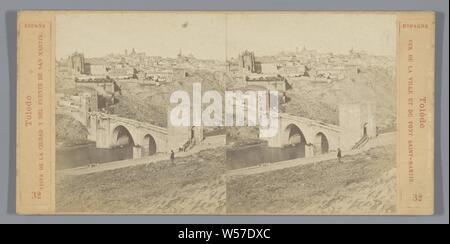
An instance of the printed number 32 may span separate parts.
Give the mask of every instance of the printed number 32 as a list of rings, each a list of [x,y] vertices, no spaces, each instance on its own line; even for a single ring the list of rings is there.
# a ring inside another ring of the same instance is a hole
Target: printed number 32
[[[41,192],[39,191],[35,192],[32,192],[32,199],[41,199]]]
[[[420,193],[414,193],[413,196],[413,201],[416,202],[422,202],[422,194]]]

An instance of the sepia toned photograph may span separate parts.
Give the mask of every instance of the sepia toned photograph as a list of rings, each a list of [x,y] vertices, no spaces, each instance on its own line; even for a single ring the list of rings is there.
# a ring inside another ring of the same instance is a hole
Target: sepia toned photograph
[[[56,15],[55,37],[56,47],[55,81],[56,171],[56,212],[67,213],[207,214],[271,214],[392,214],[396,212],[396,86],[395,74],[396,54],[396,15],[362,13],[142,13],[64,13]]]
[[[226,87],[225,56],[225,16],[212,14],[155,14],[147,13],[119,14],[58,14],[56,22],[57,55],[56,88],[57,97],[56,118],[56,212],[183,214],[225,214],[226,200],[225,154],[226,150],[226,128],[218,126],[170,126],[169,115],[171,108],[171,94],[176,91],[188,91],[192,94],[194,82],[200,84],[204,90],[224,91]]]
[[[396,117],[396,86],[395,79],[396,33],[395,16],[366,14],[250,14],[229,16],[227,25],[230,72],[234,78],[229,87],[245,91],[264,90],[277,90],[279,94],[279,111],[277,132],[273,137],[261,138],[257,127],[236,127],[228,129],[232,142],[227,152],[227,214],[384,214],[396,212],[396,184],[395,145]]]

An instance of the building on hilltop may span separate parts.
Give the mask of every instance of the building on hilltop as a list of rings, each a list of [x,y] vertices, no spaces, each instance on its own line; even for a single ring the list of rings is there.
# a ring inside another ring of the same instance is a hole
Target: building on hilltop
[[[238,63],[239,67],[246,71],[252,72],[253,74],[256,70],[255,63],[255,57],[254,52],[246,51],[239,55],[238,59]]]
[[[250,87],[254,86],[263,87],[267,89],[268,90],[275,90],[284,92],[287,88],[286,80],[284,77],[277,75],[265,75],[261,74],[255,75],[257,74],[253,75],[247,76],[245,78],[246,83],[246,87]]]
[[[261,63],[261,73],[266,74],[270,74],[274,75],[278,74],[278,65],[275,63]]]
[[[188,75],[187,71],[185,70],[187,69],[179,68],[173,68],[172,75],[173,73],[173,78],[176,79],[182,79],[187,77]]]
[[[74,73],[79,74],[85,74],[85,61],[84,54],[76,52],[74,53],[68,57],[68,66]]]
[[[81,75],[86,75],[103,76],[107,73],[108,69],[108,67],[107,63],[104,59],[96,58],[85,58],[83,53],[80,53],[76,52],[74,53],[68,57],[67,63],[68,69],[70,69],[74,74],[78,76]]]
[[[108,71],[109,70],[107,64],[104,60],[100,59],[86,59],[85,64],[85,74],[97,76],[101,76],[106,75],[106,74]]]
[[[281,74],[286,77],[296,77],[305,76],[307,69],[305,65],[299,65],[287,66],[288,65],[280,67],[279,72]]]

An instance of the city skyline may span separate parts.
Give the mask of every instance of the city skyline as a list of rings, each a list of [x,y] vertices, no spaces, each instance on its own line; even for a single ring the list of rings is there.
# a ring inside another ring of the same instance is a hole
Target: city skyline
[[[99,13],[81,14],[75,13],[71,14],[57,15],[56,36],[57,41],[56,52],[57,59],[65,58],[75,51],[84,53],[86,57],[101,57],[112,53],[116,54],[123,53],[127,49],[130,53],[133,48],[139,52],[144,52],[149,56],[176,57],[181,50],[184,55],[191,54],[197,58],[225,61],[237,56],[244,50],[254,51],[257,56],[265,56],[274,55],[283,51],[291,52],[305,47],[309,50],[316,50],[320,53],[346,54],[349,50],[364,51],[372,55],[395,56],[396,34],[395,16],[387,14],[350,14],[326,13],[313,15],[304,13],[273,13],[269,14],[259,13],[248,14],[236,13],[207,13],[201,14],[189,13],[163,13],[157,12],[152,14],[128,13],[105,14]],[[91,42],[102,43],[102,45],[96,45]]]

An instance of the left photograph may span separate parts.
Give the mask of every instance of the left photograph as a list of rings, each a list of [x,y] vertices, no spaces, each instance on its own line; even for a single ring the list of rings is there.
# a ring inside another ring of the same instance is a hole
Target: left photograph
[[[192,94],[193,82],[201,82],[203,88],[221,93],[225,90],[226,79],[225,74],[225,15],[183,13],[171,14],[75,13],[56,15],[56,162],[55,196],[57,213],[80,213],[225,214],[226,191],[225,172],[225,155],[226,133],[223,127],[183,126],[171,126],[168,117],[171,106],[171,94],[179,89]]]

